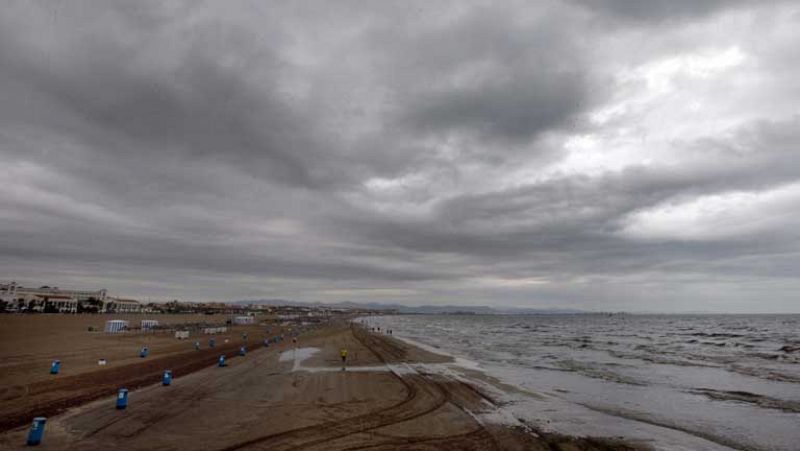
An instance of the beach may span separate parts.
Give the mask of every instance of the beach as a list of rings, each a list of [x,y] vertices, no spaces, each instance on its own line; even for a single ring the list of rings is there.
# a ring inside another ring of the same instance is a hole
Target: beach
[[[386,450],[390,449],[605,450],[648,449],[644,444],[623,443],[610,439],[576,438],[546,432],[509,416],[486,385],[494,384],[494,390],[513,390],[477,374],[475,379],[450,371],[454,360],[345,321],[338,321],[302,331],[296,345],[288,338],[267,348],[251,339],[246,356],[238,356],[238,330],[232,331],[228,345],[209,350],[166,351],[133,363],[34,380],[14,392],[5,392],[0,415],[4,419],[0,448],[13,449],[24,447],[30,418],[49,411],[42,449],[265,449]],[[115,390],[123,385],[131,390],[126,410],[115,409]],[[170,365],[175,377],[170,387],[161,385],[161,372]],[[219,368],[215,363],[220,353],[228,355],[228,366]],[[339,356],[342,347],[348,351],[345,371]]]

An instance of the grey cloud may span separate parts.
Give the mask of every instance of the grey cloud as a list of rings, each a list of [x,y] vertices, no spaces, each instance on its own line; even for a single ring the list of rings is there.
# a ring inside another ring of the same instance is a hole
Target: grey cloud
[[[161,298],[231,299],[260,296],[330,300],[374,292],[404,293],[403,302],[550,305],[604,309],[608,306],[656,310],[675,293],[722,308],[728,293],[747,311],[744,293],[759,287],[775,294],[774,309],[793,310],[787,301],[798,264],[797,236],[791,218],[771,218],[761,234],[742,232],[708,239],[636,238],[624,234],[632,216],[657,208],[733,192],[767,192],[799,183],[800,167],[795,161],[800,140],[797,112],[787,113],[786,100],[798,94],[791,75],[799,70],[787,39],[781,33],[728,44],[748,53],[748,75],[764,83],[741,85],[763,96],[756,112],[723,112],[719,120],[734,124],[724,133],[675,137],[666,143],[680,159],[642,162],[633,157],[613,169],[547,172],[549,166],[571,157],[566,142],[588,136],[612,137],[640,123],[632,112],[606,123],[594,123],[590,115],[627,92],[608,77],[648,60],[702,46],[705,27],[715,27],[714,14],[736,8],[779,21],[791,17],[784,10],[747,2],[602,2],[591,2],[381,4],[311,2],[289,5],[165,3],[11,3],[0,16],[0,278],[60,285],[102,284],[113,292]],[[616,28],[622,22],[653,33],[645,48],[658,49],[658,55],[641,54],[629,61],[627,35]],[[679,129],[691,119],[664,115],[664,129]],[[602,159],[618,149],[600,148],[585,157]],[[706,103],[720,102],[718,91],[702,93]],[[758,210],[742,222],[760,222]],[[374,300],[395,300],[376,293]]]
[[[313,118],[305,117],[286,99],[278,95],[276,78],[285,64],[259,36],[223,22],[218,28],[198,26],[192,29],[191,45],[158,55],[161,42],[153,39],[152,34],[168,39],[175,33],[167,27],[176,25],[174,20],[161,23],[167,30],[140,24],[150,22],[136,15],[129,21],[128,8],[117,11],[129,32],[128,39],[103,39],[109,31],[106,26],[89,24],[85,33],[71,35],[68,29],[81,26],[82,22],[63,17],[54,32],[69,36],[62,41],[45,43],[55,47],[46,54],[36,53],[35,46],[6,32],[3,61],[17,80],[23,80],[36,95],[46,95],[65,114],[75,116],[66,133],[79,136],[87,145],[125,154],[120,157],[140,161],[145,157],[162,158],[205,159],[211,164],[230,164],[257,176],[266,175],[276,182],[299,186],[312,186],[334,182],[329,173],[337,170],[333,166],[317,171],[312,162],[324,167],[326,156],[322,144],[314,135]],[[223,64],[219,58],[233,59]],[[46,110],[40,118],[48,118]]]
[[[583,176],[558,178],[509,190],[453,197],[437,204],[432,215],[425,220],[405,220],[391,216],[345,219],[346,229],[355,231],[361,240],[367,238],[377,243],[387,243],[416,252],[434,252],[456,255],[487,268],[504,261],[545,261],[528,267],[534,274],[612,274],[644,267],[670,269],[691,267],[694,272],[745,271],[747,266],[719,265],[719,261],[762,253],[767,255],[793,248],[797,234],[791,230],[773,230],[769,235],[757,237],[743,236],[711,242],[633,242],[620,238],[618,234],[629,214],[660,204],[729,192],[770,189],[800,179],[800,165],[796,164],[797,119],[777,123],[763,122],[747,125],[727,139],[707,139],[683,145],[709,154],[696,167],[673,170],[632,167],[618,173],[595,177]],[[774,275],[786,276],[786,262],[774,267]],[[798,263],[796,257],[787,257],[792,263]]]

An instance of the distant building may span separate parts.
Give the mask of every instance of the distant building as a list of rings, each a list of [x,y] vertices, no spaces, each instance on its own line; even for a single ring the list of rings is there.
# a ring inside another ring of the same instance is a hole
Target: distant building
[[[105,307],[106,307],[105,311],[111,313],[139,313],[143,312],[143,307],[140,302],[132,299],[115,298],[109,297]]]
[[[96,303],[98,310],[102,310],[102,306],[107,297],[107,291],[103,289],[94,291],[61,289],[57,287],[42,286],[38,288],[25,287],[13,282],[5,284],[0,284],[0,300],[6,303],[6,310],[50,312],[61,312],[70,313],[77,312],[79,303]]]

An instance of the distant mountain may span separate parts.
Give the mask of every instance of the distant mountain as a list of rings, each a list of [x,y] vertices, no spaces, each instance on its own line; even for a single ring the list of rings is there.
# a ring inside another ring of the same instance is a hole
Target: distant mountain
[[[456,305],[434,306],[430,305],[416,306],[408,306],[397,304],[344,302],[332,303],[306,302],[278,299],[263,299],[259,300],[244,300],[231,302],[237,305],[258,305],[312,307],[323,307],[349,309],[391,310],[406,314],[454,314],[458,313],[469,314],[494,314],[498,315],[523,314],[578,314],[587,312],[574,309],[547,309],[477,306],[460,306]]]

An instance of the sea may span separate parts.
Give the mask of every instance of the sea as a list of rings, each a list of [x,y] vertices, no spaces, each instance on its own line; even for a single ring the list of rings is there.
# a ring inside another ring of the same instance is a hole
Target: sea
[[[620,314],[522,315],[390,315],[365,318],[366,325],[392,331],[393,336],[455,358],[454,370],[479,371],[513,388],[502,397],[502,404],[517,420],[544,430],[582,436],[620,437],[645,443],[657,450],[800,450],[800,315],[646,315]]]

